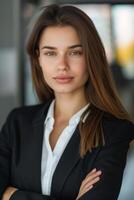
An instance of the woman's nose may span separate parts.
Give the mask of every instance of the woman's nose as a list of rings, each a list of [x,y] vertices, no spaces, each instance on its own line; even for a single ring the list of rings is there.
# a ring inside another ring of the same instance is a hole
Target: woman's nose
[[[64,70],[68,69],[69,66],[68,65],[67,56],[65,55],[61,55],[58,57],[57,66],[58,70]]]

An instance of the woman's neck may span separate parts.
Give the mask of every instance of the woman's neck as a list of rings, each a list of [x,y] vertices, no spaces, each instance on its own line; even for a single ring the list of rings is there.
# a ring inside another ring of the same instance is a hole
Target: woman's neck
[[[54,114],[56,119],[59,118],[64,120],[68,120],[77,112],[82,108],[87,105],[88,102],[83,94],[83,96],[78,96],[74,97],[76,96],[66,95],[62,95],[58,96],[58,94],[56,97]]]

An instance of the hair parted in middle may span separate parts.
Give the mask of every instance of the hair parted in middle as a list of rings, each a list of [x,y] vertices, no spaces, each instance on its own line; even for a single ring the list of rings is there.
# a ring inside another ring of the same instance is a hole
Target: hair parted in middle
[[[54,93],[52,89],[47,85],[44,79],[42,71],[38,61],[39,55],[39,43],[42,33],[46,28],[54,26],[72,26],[76,31],[80,39],[84,54],[87,68],[89,74],[89,78],[85,86],[86,96],[89,103],[90,101],[90,105],[87,109],[82,116],[82,119],[89,111],[90,113],[86,119],[85,123],[80,122],[79,126],[81,138],[80,151],[81,156],[85,155],[87,151],[99,145],[104,145],[104,139],[102,123],[102,118],[104,113],[108,113],[118,118],[123,119],[130,119],[127,112],[122,105],[117,94],[110,70],[107,60],[104,48],[98,33],[91,19],[80,9],[70,5],[59,5],[53,4],[43,8],[41,14],[38,18],[33,28],[28,41],[27,48],[28,53],[30,57],[32,72],[33,83],[35,87],[38,96],[41,102],[45,102],[49,99],[54,99]]]

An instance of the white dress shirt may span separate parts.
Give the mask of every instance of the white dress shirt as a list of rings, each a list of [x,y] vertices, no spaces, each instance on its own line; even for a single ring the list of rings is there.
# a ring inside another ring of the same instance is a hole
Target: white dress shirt
[[[42,152],[41,171],[41,177],[42,193],[45,195],[50,195],[51,189],[52,178],[57,165],[63,152],[74,132],[80,120],[80,118],[83,112],[85,111],[89,104],[88,104],[83,108],[71,117],[71,118],[68,125],[62,132],[59,137],[57,142],[53,150],[52,152],[52,150],[49,141],[49,137],[51,132],[52,132],[54,124],[54,105],[55,101],[52,101],[47,114],[44,125],[44,132],[43,145]]]

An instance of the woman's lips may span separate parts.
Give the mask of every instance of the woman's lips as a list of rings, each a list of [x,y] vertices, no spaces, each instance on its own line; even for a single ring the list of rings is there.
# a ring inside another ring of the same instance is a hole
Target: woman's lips
[[[57,76],[53,78],[57,81],[55,82],[62,83],[70,83],[72,81],[73,77],[71,76]]]

